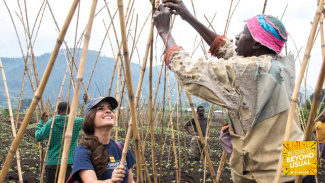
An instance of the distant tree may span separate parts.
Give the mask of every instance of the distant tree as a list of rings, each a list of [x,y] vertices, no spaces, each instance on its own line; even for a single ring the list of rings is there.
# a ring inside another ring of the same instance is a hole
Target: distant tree
[[[311,108],[311,102],[310,100],[306,100],[306,101],[302,108],[300,112],[299,120],[301,125],[304,123],[307,123]],[[320,101],[319,105],[318,106],[317,112],[320,111],[319,112],[321,113],[325,108],[325,103]],[[316,117],[319,115],[318,113],[317,113]]]
[[[29,107],[32,101],[32,99],[22,99],[21,104],[21,110],[27,110]]]
[[[323,89],[322,92],[320,99],[320,102],[324,100],[323,99],[325,94],[325,89]],[[310,100],[313,100],[314,95],[313,93],[310,97]]]

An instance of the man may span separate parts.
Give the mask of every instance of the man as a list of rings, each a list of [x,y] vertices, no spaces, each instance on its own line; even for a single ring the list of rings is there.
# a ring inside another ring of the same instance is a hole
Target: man
[[[61,162],[61,158],[59,159],[60,151],[62,156],[63,145],[61,147],[62,139],[62,135],[65,131],[68,122],[69,116],[67,115],[70,111],[70,108],[67,102],[60,102],[58,106],[58,115],[56,115],[52,131],[51,140],[49,147],[46,164],[46,175],[47,183],[54,183],[57,165]],[[66,181],[71,173],[72,168],[71,166],[73,162],[73,157],[77,144],[78,136],[82,126],[83,118],[75,117],[73,133],[72,134],[71,144],[69,154],[67,170],[66,177]],[[50,134],[51,126],[54,116],[44,124],[44,122],[47,118],[48,114],[44,111],[36,128],[35,134],[36,140],[40,142],[44,139],[48,139]]]
[[[324,114],[320,117],[320,121],[316,122],[314,126],[313,131],[316,132],[316,136],[318,141],[318,148],[319,146],[318,152],[318,157],[324,159],[325,161],[325,148],[323,147],[325,142],[325,114]],[[322,152],[321,155],[319,153]]]
[[[193,117],[192,119],[187,122],[184,126],[184,128],[187,132],[193,136],[190,143],[189,155],[195,158],[195,161],[199,161],[201,157],[202,147],[203,149],[202,143],[201,145],[200,139],[198,135],[198,131]],[[203,106],[198,106],[197,109],[198,119],[203,136],[204,137],[206,136],[207,122],[207,118],[203,115],[205,114],[205,110]],[[190,130],[189,126],[193,126],[194,131]]]
[[[223,35],[218,35],[199,22],[188,10],[181,0],[165,0],[154,15],[155,25],[159,34],[166,44],[168,50],[165,56],[165,62],[174,73],[177,80],[185,90],[191,94],[215,104],[228,109],[230,121],[230,132],[232,136],[233,149],[230,161],[231,174],[234,182],[247,183],[268,183],[274,181],[283,142],[290,103],[295,81],[294,55],[282,57],[280,53],[287,39],[288,35],[282,22],[273,16],[265,15],[255,16],[247,20],[243,31],[237,35],[235,45]],[[175,11],[198,32],[210,47],[211,55],[219,58],[201,59],[195,62],[184,49],[178,46],[169,31],[170,25],[170,10]],[[298,141],[303,140],[303,133],[300,128],[297,114],[295,114],[289,141]],[[281,175],[280,182],[294,182],[295,176],[289,176]],[[315,182],[314,176],[305,176],[302,182]]]

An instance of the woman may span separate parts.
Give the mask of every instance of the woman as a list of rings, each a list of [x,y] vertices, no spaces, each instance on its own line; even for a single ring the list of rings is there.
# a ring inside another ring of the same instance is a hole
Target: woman
[[[111,132],[114,125],[115,116],[113,111],[118,105],[117,101],[112,97],[106,97],[104,98],[93,98],[85,107],[84,114],[85,118],[83,123],[82,128],[86,135],[86,136],[76,150],[74,157],[73,169],[72,174],[72,178],[77,181],[81,181],[85,183],[90,182],[104,182],[111,183],[115,182],[130,183],[134,183],[132,172],[132,168],[136,161],[134,157],[130,151],[128,151],[126,159],[125,166],[120,165],[122,154],[122,148],[120,144],[110,139]]]

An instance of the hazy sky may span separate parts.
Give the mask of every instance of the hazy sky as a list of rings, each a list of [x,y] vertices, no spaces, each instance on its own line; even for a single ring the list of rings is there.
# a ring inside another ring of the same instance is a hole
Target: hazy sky
[[[302,60],[305,51],[305,47],[311,28],[311,23],[314,18],[316,10],[316,0],[268,0],[265,13],[275,16],[282,20],[288,31],[291,36],[288,41],[288,52],[297,55],[297,49],[300,50],[300,60]],[[212,24],[217,33],[223,34],[231,0],[193,0],[198,19],[207,25],[204,15],[210,20],[216,15]],[[12,23],[9,14],[3,1],[0,1],[0,57],[21,57],[22,55],[18,40]],[[58,33],[49,9],[46,7],[34,46],[34,52],[37,56],[47,52],[52,52],[58,36]],[[243,28],[245,20],[257,14],[262,13],[264,0],[241,0],[232,16],[227,37],[234,38]],[[195,40],[198,42],[199,38],[196,38],[196,32],[185,22],[177,15],[172,33],[177,43],[190,52],[192,52]],[[108,27],[110,20],[105,7],[96,17],[94,21],[90,42],[89,49],[98,51],[102,44],[106,32],[103,20]],[[315,45],[311,53],[310,64],[308,70],[308,77],[307,84],[314,88],[320,71],[319,70],[321,63],[321,47],[320,38],[317,38]],[[136,0],[134,4],[134,13],[130,33],[133,37],[135,29],[136,17],[138,17],[137,30],[137,36],[151,10],[151,6],[148,0]],[[57,22],[61,30],[73,0],[48,0],[52,9]],[[17,15],[21,16],[17,1],[7,0],[6,1],[13,17],[24,52],[26,55],[26,40],[23,26]],[[77,33],[77,41],[87,22],[92,0],[81,0],[80,12]],[[29,28],[31,32],[43,0],[26,0]],[[134,54],[133,61],[138,62],[143,59],[149,31],[150,23],[150,18],[141,33],[137,46],[138,48],[138,54]],[[73,47],[76,33],[77,11],[76,11],[65,38],[69,47]],[[107,56],[113,57],[109,41],[106,38],[101,53]],[[115,53],[118,48],[112,27],[109,33]],[[158,36],[156,56],[159,59],[162,53],[162,42]],[[117,8],[116,0],[108,2],[109,9],[113,15]],[[118,13],[114,19],[119,41],[121,40],[120,35],[119,20]],[[26,24],[25,14],[26,16],[24,1],[19,0],[25,24]],[[98,0],[97,11],[104,6],[104,0]],[[204,56],[200,47],[195,53],[194,57]],[[39,25],[39,17],[34,30],[32,39],[34,41],[37,29]],[[299,58],[297,59],[296,66],[296,76],[300,70]],[[184,0],[188,8],[193,11],[191,1]],[[129,38],[130,50],[133,40],[133,38]],[[125,10],[129,1],[124,1]],[[233,0],[233,9],[238,1]],[[160,64],[159,60],[156,64]]]

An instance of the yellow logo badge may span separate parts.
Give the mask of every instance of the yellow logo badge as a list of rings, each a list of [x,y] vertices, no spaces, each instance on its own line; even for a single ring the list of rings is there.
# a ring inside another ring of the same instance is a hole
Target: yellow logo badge
[[[317,173],[317,141],[284,141],[283,144],[283,175],[316,175]]]
[[[115,162],[115,158],[111,156],[110,158],[110,162],[114,163]]]

